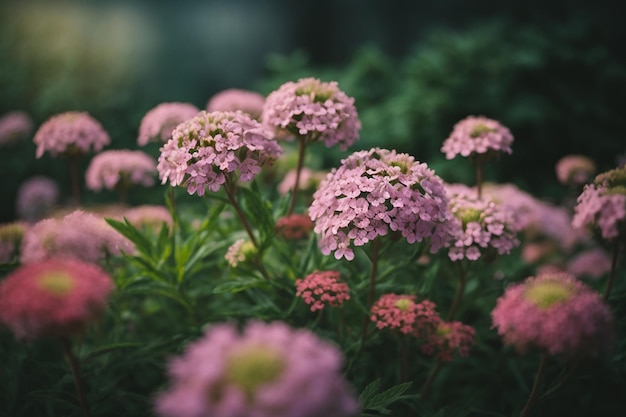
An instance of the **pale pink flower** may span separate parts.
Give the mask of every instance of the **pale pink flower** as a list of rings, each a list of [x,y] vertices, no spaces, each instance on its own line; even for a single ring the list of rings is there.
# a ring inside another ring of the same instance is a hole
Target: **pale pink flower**
[[[101,191],[102,189],[113,190],[120,186],[138,185],[146,187],[154,186],[156,170],[156,162],[152,157],[142,151],[122,150],[109,150],[100,153],[93,158],[88,167],[85,175],[87,188],[94,191]]]
[[[97,320],[106,308],[108,295],[113,291],[113,284],[109,276],[98,266],[77,260],[67,259],[52,259],[21,266],[0,282],[0,320],[13,332],[17,339],[32,340],[44,336],[67,336],[82,332],[86,326]]]
[[[436,330],[441,319],[436,312],[436,307],[434,303],[428,300],[423,300],[417,304],[415,295],[383,294],[372,306],[370,310],[370,320],[375,323],[378,329],[388,329],[396,331],[406,335],[413,335],[421,339],[427,339],[432,332]]]
[[[235,111],[239,110],[247,114],[254,119],[260,120],[265,101],[265,97],[257,92],[233,88],[221,91],[211,97],[207,104],[206,108],[207,112],[220,111]]]
[[[297,279],[295,284],[297,290],[296,295],[302,298],[306,304],[311,305],[310,310],[313,312],[323,309],[327,305],[334,307],[342,306],[345,301],[350,299],[349,288],[345,282],[340,281],[340,271],[315,271],[307,276],[303,279]]]
[[[192,118],[198,114],[199,110],[197,107],[189,103],[171,102],[166,102],[158,105],[147,112],[141,120],[137,142],[139,146],[144,146],[151,142],[167,142],[171,137],[173,130],[181,123]]]
[[[162,146],[157,168],[163,184],[169,181],[172,186],[183,185],[190,194],[204,195],[207,189],[216,193],[226,181],[233,183],[239,180],[245,182],[251,181],[261,170],[262,165],[270,164],[282,154],[282,150],[275,140],[270,139],[268,132],[261,127],[260,123],[241,112],[215,112],[209,113],[202,111],[196,116],[180,125],[174,130],[172,139]]]
[[[19,218],[29,222],[34,222],[43,218],[57,205],[59,198],[59,189],[56,182],[48,177],[40,176],[34,176],[23,182],[19,187],[16,200],[16,211]]]
[[[341,150],[345,150],[353,144],[358,138],[361,125],[354,103],[354,99],[348,96],[338,88],[337,82],[324,82],[314,78],[304,78],[294,82],[288,82],[279,87],[279,89],[269,94],[265,101],[262,117],[262,122],[267,128],[276,129],[279,136],[287,134],[301,138],[309,142],[324,142],[327,147],[338,145]]]
[[[233,268],[244,262],[249,259],[257,253],[257,250],[255,246],[251,241],[244,239],[238,239],[227,249],[227,253],[225,255],[226,260]]]
[[[20,111],[13,111],[3,115],[0,119],[0,146],[11,145],[30,136],[33,130],[33,122],[31,118],[27,113]]]
[[[72,111],[53,116],[41,125],[34,136],[34,142],[37,146],[36,155],[39,159],[46,151],[53,156],[62,155],[78,155],[94,151],[97,152],[101,150],[106,146],[110,144],[110,139],[108,134],[103,128],[101,124],[86,112],[78,112]]]
[[[352,246],[362,246],[377,237],[396,232],[412,244],[426,240],[430,243],[430,250],[433,254],[449,240],[451,229],[449,222],[448,200],[441,179],[424,163],[419,162],[409,155],[378,148],[367,151],[358,151],[343,160],[341,166],[332,170],[314,194],[314,200],[308,213],[315,224],[314,231],[320,235],[319,246],[323,254],[329,255],[332,251],[337,259],[344,257],[348,260],[355,258]]]
[[[155,205],[141,205],[128,209],[123,213],[123,217],[136,228],[144,228],[158,232],[164,224],[171,226],[173,222],[170,212],[166,207]]]
[[[446,159],[452,159],[458,155],[465,157],[480,155],[505,153],[510,154],[512,153],[511,145],[513,141],[513,137],[509,129],[504,126],[497,121],[483,117],[470,116],[456,123],[450,135],[444,142],[441,151],[446,154]]]
[[[565,185],[579,186],[589,182],[596,169],[595,163],[589,158],[583,155],[568,155],[561,158],[557,163],[555,168],[558,181]]]
[[[584,251],[578,254],[567,263],[566,270],[571,274],[577,276],[585,276],[593,278],[600,278],[611,271],[611,257],[603,248],[593,248]]]
[[[183,355],[170,361],[168,369],[172,387],[157,396],[156,405],[157,414],[164,417],[203,417],[207,416],[256,417],[348,417],[357,415],[359,407],[351,388],[342,375],[342,356],[339,348],[306,329],[293,329],[281,322],[265,323],[253,321],[246,324],[240,333],[234,324],[220,324],[209,326],[203,338],[189,345]]]
[[[499,298],[496,306],[492,313],[493,325],[506,343],[515,347],[521,354],[531,349],[536,349],[567,358],[585,356],[594,356],[611,348],[615,339],[612,316],[609,308],[595,291],[568,273],[554,273],[530,277],[522,283],[509,286],[504,295]]]

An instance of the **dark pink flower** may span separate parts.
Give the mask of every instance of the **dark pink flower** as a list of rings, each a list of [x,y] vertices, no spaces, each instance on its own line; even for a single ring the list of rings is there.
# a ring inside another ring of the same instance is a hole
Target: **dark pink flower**
[[[310,234],[313,229],[314,224],[308,215],[295,213],[288,216],[277,219],[276,226],[277,234],[284,239],[289,240],[299,240],[306,239]]]
[[[37,146],[36,155],[39,159],[45,152],[49,152],[52,156],[63,155],[78,155],[94,151],[97,152],[101,150],[106,146],[110,144],[110,139],[108,134],[103,128],[101,124],[86,112],[76,112],[72,111],[53,116],[41,125],[34,136],[34,142]]]
[[[475,337],[475,331],[472,327],[457,321],[451,322],[440,321],[436,329],[424,343],[422,346],[422,353],[429,355],[436,355],[439,362],[451,362],[456,355],[463,357],[468,356],[470,348],[474,345]]]
[[[4,279],[0,284],[0,321],[10,328],[18,339],[30,340],[45,336],[65,336],[82,332],[87,325],[98,319],[106,307],[107,299],[113,288],[113,284],[109,276],[100,268],[92,264],[70,259],[51,259],[20,267]]]
[[[303,279],[296,279],[296,295],[302,298],[306,304],[311,305],[310,310],[313,312],[323,309],[325,305],[329,305],[333,307],[341,306],[346,300],[350,299],[348,284],[340,281],[340,272],[336,271],[317,271],[310,274]]]
[[[376,325],[377,329],[385,329],[396,330],[406,335],[413,335],[421,339],[427,339],[432,332],[436,330],[441,320],[435,309],[435,304],[428,300],[423,300],[417,304],[415,295],[400,295],[391,293],[382,295],[372,306],[370,312],[370,318]]]

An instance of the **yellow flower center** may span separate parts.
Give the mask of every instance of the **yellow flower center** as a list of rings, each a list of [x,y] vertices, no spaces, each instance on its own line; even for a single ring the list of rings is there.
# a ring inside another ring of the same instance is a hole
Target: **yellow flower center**
[[[526,288],[524,294],[525,298],[541,309],[547,309],[558,303],[564,302],[571,298],[573,292],[570,285],[556,281],[551,280],[547,280],[533,283]]]
[[[472,138],[476,138],[488,133],[495,132],[496,130],[492,128],[490,128],[484,124],[480,123],[479,123],[475,125],[470,133],[470,137]]]
[[[227,361],[224,381],[228,384],[235,385],[241,389],[249,400],[253,399],[255,390],[260,386],[270,383],[278,379],[284,370],[286,365],[282,354],[272,347],[254,345],[256,346],[246,346],[235,351],[231,354]]]
[[[481,214],[481,211],[473,208],[459,208],[455,213],[456,217],[461,220],[464,227],[471,222],[479,222]]]
[[[75,283],[71,276],[65,273],[61,272],[53,272],[45,274],[39,277],[38,284],[45,290],[54,295],[62,296],[68,294],[75,287]]]
[[[325,88],[323,85],[315,83],[309,83],[298,88],[295,93],[298,96],[311,95],[314,102],[322,103],[329,99],[333,97],[334,91],[330,88]]]
[[[440,324],[437,329],[437,332],[436,332],[438,336],[445,336],[451,333],[451,331],[452,331],[450,326],[446,324]]]
[[[404,298],[395,302],[395,306],[400,310],[402,311],[406,311],[413,305],[413,301],[409,299],[405,298]]]

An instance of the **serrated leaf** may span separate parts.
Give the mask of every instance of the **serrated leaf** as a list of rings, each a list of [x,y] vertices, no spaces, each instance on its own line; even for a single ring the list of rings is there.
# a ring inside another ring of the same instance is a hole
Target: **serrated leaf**
[[[391,411],[387,407],[394,402],[401,398],[404,393],[412,384],[411,382],[407,382],[392,387],[380,393],[374,395],[363,404],[363,409],[375,410],[383,414],[387,414]]]

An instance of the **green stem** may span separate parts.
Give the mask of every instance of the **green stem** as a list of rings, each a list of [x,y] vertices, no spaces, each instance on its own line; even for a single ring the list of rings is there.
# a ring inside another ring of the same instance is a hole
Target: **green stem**
[[[84,417],[91,417],[86,397],[84,385],[80,375],[80,371],[79,364],[72,352],[71,343],[68,338],[61,338],[61,343],[64,354],[70,368],[73,378],[81,409]]]
[[[435,365],[432,367],[430,372],[426,380],[422,389],[420,399],[424,399],[428,397],[430,393],[433,383],[438,373],[442,366],[442,362],[437,361]]]
[[[234,195],[233,186],[227,175],[224,187],[225,191],[228,198],[230,202],[234,208],[241,222],[255,247],[259,249],[259,245],[256,239],[248,222],[246,217],[243,212]]]
[[[618,256],[620,247],[619,243],[615,242],[612,249],[612,256],[611,267],[610,272],[605,291],[603,298],[605,302],[608,301],[612,287],[615,277],[615,272],[616,272]]]
[[[454,300],[448,315],[448,322],[453,320],[458,309],[460,304],[460,302],[464,293],[466,282],[466,271],[464,271],[462,265],[460,261],[456,262],[459,270],[459,285],[458,285]]]
[[[476,179],[478,198],[480,201],[482,198],[482,194],[483,174],[484,174],[483,169],[483,164],[480,158],[479,157],[476,161]]]
[[[527,417],[537,398],[540,388],[545,372],[546,365],[548,360],[548,355],[545,353],[543,353],[541,359],[539,367],[536,375],[533,387],[527,402],[524,408],[520,414],[520,417]]]
[[[292,198],[287,212],[287,216],[293,213],[296,204],[299,188],[301,173],[304,161],[306,145],[306,138],[299,138],[299,148],[295,182],[293,188]]]
[[[78,156],[74,155],[68,156],[68,163],[70,171],[70,175],[72,194],[72,198],[74,206],[80,206],[80,186],[78,172]]]

